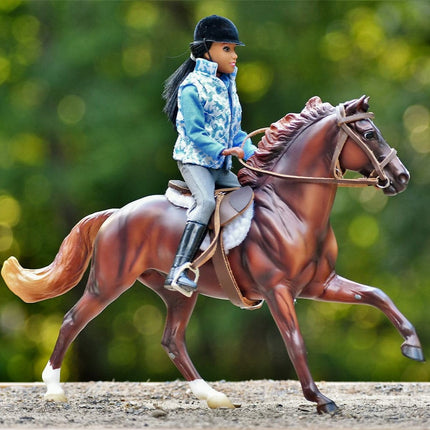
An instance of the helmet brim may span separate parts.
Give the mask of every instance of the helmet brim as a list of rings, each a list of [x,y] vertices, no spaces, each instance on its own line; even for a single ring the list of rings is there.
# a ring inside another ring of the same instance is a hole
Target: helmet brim
[[[193,42],[191,43],[208,42],[225,43],[234,44],[238,46],[246,46],[243,42],[236,40],[218,40],[207,39],[203,40],[196,40]]]

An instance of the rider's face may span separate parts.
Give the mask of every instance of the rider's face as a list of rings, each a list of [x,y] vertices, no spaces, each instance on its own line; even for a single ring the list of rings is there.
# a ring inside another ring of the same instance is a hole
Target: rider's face
[[[205,56],[207,59],[211,59],[218,64],[218,74],[224,73],[229,74],[233,72],[235,67],[238,56],[235,50],[237,45],[231,43],[217,42],[213,42],[209,50],[210,57],[206,52]]]

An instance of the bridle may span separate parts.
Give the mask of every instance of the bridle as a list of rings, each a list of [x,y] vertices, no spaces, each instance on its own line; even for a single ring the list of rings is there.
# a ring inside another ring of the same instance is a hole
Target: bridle
[[[360,136],[347,125],[351,123],[362,120],[374,118],[374,114],[370,112],[362,112],[347,116],[343,104],[339,104],[336,108],[336,114],[337,124],[340,129],[338,134],[336,146],[332,158],[330,169],[333,173],[333,177],[319,177],[299,176],[279,173],[251,166],[241,159],[239,160],[243,166],[258,173],[268,175],[274,177],[301,182],[325,184],[335,184],[341,186],[352,187],[375,186],[379,188],[386,188],[390,185],[390,181],[383,171],[384,167],[393,160],[397,153],[395,149],[391,148],[390,152],[383,160],[379,161],[374,154]],[[358,178],[344,178],[344,173],[340,166],[339,158],[346,142],[349,136],[363,151],[370,161],[374,169],[368,177]],[[248,138],[265,132],[270,127],[266,127],[254,131],[248,134],[242,144],[242,148]]]

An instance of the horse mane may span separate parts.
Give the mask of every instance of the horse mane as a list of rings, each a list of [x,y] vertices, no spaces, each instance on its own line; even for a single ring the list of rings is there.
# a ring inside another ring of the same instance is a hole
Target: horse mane
[[[266,130],[264,135],[258,144],[258,148],[254,155],[247,160],[247,164],[253,167],[266,170],[271,170],[279,157],[287,148],[301,130],[312,123],[313,123],[332,113],[335,108],[329,103],[323,103],[319,97],[315,96],[308,101],[302,111],[298,114],[294,113],[290,113],[271,125],[269,129]],[[257,181],[261,174],[246,168],[242,168],[238,173],[239,180],[242,186],[248,185],[256,187]]]

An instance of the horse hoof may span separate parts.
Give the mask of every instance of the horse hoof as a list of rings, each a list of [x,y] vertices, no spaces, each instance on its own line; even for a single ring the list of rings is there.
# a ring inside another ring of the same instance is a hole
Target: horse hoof
[[[332,415],[334,415],[339,409],[336,404],[332,401],[331,402],[321,405],[317,405],[317,412],[320,414],[326,413]]]
[[[422,349],[419,347],[403,344],[401,348],[403,355],[413,360],[421,362],[424,362],[425,360]]]
[[[50,402],[67,402],[67,398],[64,393],[46,393],[44,396],[44,400]]]
[[[207,403],[209,407],[209,408],[213,409],[224,408],[229,408],[233,409],[237,407],[233,404],[225,394],[218,392],[216,392],[212,394],[207,398]]]

